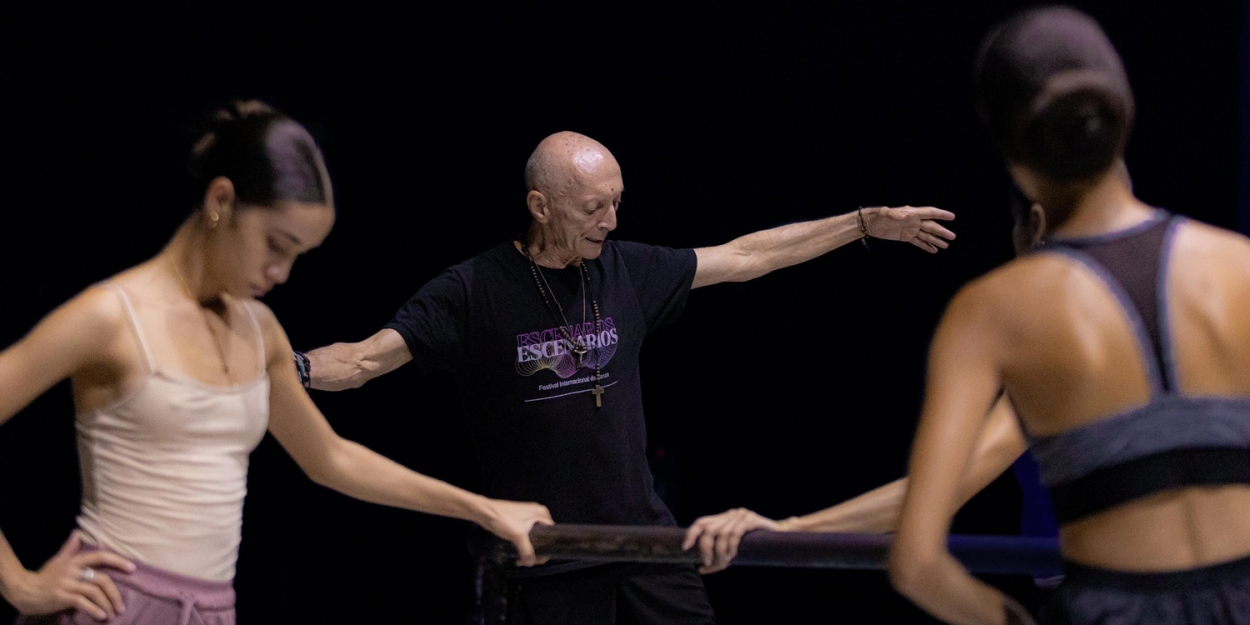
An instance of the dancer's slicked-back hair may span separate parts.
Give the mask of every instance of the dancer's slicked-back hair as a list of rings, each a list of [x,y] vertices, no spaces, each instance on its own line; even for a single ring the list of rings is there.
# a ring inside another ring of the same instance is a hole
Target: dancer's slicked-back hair
[[[259,101],[236,101],[213,112],[206,120],[204,129],[194,144],[189,161],[193,200],[198,206],[208,185],[217,177],[224,177],[232,181],[238,202],[249,205],[271,207],[280,201],[332,204],[332,193],[321,152],[309,132],[300,124],[279,111]]]
[[[982,44],[977,66],[977,97],[979,111],[994,144],[1008,161],[1027,165],[1055,181],[1064,182],[1088,179],[1105,171],[1123,152],[1132,127],[1136,107],[1120,57],[1094,18],[1069,7],[1050,7],[1024,11],[995,28]]]

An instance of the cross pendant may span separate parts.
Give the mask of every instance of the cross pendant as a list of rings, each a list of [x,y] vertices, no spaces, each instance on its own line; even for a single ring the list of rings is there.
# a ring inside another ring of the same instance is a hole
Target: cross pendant
[[[588,351],[585,347],[578,345],[572,350],[575,360],[576,368],[581,369],[584,365],[585,358],[588,352]]]
[[[597,383],[594,388],[591,392],[595,396],[596,408],[602,408],[602,396],[605,390]]]

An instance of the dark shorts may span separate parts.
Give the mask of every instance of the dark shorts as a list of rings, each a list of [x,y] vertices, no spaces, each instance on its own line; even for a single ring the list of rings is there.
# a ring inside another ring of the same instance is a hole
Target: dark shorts
[[[715,618],[701,578],[693,565],[682,565],[617,563],[548,576],[511,581],[508,585],[508,625],[714,625]]]
[[[1162,573],[1129,573],[1099,569],[1071,563],[1066,564],[1066,580],[1042,613],[1042,622],[1048,625],[1075,625],[1094,624],[1107,625],[1150,624],[1187,625],[1250,625],[1250,556],[1236,561],[1185,571]]]

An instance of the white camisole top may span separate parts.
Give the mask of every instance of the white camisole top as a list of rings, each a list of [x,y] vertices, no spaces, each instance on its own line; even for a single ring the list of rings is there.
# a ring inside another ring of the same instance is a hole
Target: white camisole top
[[[86,541],[140,562],[186,576],[215,581],[233,580],[241,537],[242,513],[249,457],[267,430],[269,410],[269,382],[265,369],[263,335],[252,311],[244,304],[257,340],[260,376],[252,382],[230,387],[213,386],[157,366],[130,299],[120,287],[105,283],[122,301],[147,369],[147,377],[133,393],[109,406],[76,415],[78,443],[83,482],[83,502],[77,523]]]

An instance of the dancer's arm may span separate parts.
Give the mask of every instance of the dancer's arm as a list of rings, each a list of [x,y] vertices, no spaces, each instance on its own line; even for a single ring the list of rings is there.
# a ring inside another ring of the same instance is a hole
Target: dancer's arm
[[[357,388],[372,379],[388,373],[412,360],[412,356],[407,345],[399,333],[387,327],[366,339],[356,343],[337,343],[305,353],[309,360],[311,387],[318,390],[333,391]]]
[[[715,572],[727,567],[737,552],[737,547],[743,535],[757,529],[776,531],[885,533],[896,530],[908,482],[907,478],[902,478],[829,508],[803,516],[774,521],[745,509],[738,509],[697,519],[687,531],[685,544],[687,549],[698,544],[702,553],[704,573]],[[999,476],[1023,453],[1027,446],[1009,402],[1004,395],[992,408],[979,436],[974,456],[960,483],[960,507]]]
[[[999,319],[991,284],[981,281],[964,289],[955,297],[938,328],[931,348],[926,396],[908,471],[910,479],[897,532],[888,563],[891,580],[899,591],[934,616],[948,623],[998,625],[1007,621],[1009,607],[1015,604],[999,591],[972,577],[948,551],[946,542],[952,519],[958,508],[961,478],[971,457],[983,419],[977,416],[994,401],[1002,386],[1001,367],[1003,339],[998,335]]]
[[[101,374],[115,373],[110,351],[126,322],[121,305],[116,296],[102,288],[91,288],[58,308],[43,319],[23,338],[0,353],[0,424],[4,423],[57,383],[80,371],[92,369]]]
[[[896,531],[909,479],[905,477],[826,509],[800,517],[795,517],[781,522],[783,531],[852,532],[884,533]],[[959,481],[957,508],[961,507],[1003,473],[1028,447],[1009,401],[1004,394],[991,410],[978,437],[970,465]]]
[[[743,282],[762,276],[775,270],[808,261],[861,238],[860,217],[857,211],[824,219],[791,224],[746,235],[719,246],[696,249],[697,266],[692,289],[724,282]],[[931,253],[948,247],[947,241],[955,238],[955,234],[935,221],[955,219],[954,213],[931,207],[912,207],[890,208],[862,208],[863,219],[869,235],[876,238],[909,242]]]
[[[100,288],[92,288],[76,297],[47,316],[26,336],[0,354],[0,424],[4,423],[61,380],[79,373],[97,376],[118,375],[113,349],[126,321],[116,297]],[[79,553],[79,539],[76,534],[38,571],[29,571],[21,563],[4,536],[0,533],[0,594],[22,614],[46,614],[74,608],[80,609],[99,619],[113,616],[123,609],[121,598],[115,586],[105,573],[98,571],[88,583],[80,580],[85,567],[133,570],[133,565],[121,557],[105,552]]]
[[[268,309],[257,303],[265,329],[267,353],[272,355],[267,366],[271,382],[270,431],[313,481],[357,499],[432,514],[468,520],[515,544],[520,555],[519,564],[526,565],[538,563],[527,535],[535,523],[550,524],[552,520],[546,508],[538,504],[489,499],[415,472],[335,433],[300,384],[289,358],[291,348],[283,330]]]

